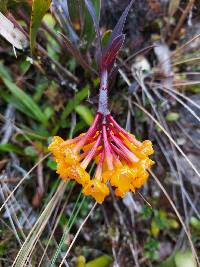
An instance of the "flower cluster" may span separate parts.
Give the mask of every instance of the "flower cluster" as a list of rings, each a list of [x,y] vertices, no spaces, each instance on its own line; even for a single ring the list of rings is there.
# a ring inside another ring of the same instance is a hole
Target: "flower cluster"
[[[109,185],[115,188],[115,194],[118,196],[123,197],[125,193],[130,191],[134,192],[144,184],[148,177],[148,170],[154,162],[149,157],[153,152],[152,143],[148,140],[140,142],[131,134],[125,131],[114,119],[110,114],[104,115],[98,111],[97,114],[92,125],[86,133],[82,134],[75,138],[65,141],[56,135],[54,138],[48,149],[52,152],[57,163],[57,172],[63,180],[73,179],[83,186],[83,193],[94,197],[101,204],[109,193]],[[87,170],[88,166],[93,162],[95,162],[96,168],[92,180]]]
[[[112,32],[106,46],[102,47],[100,33],[99,25],[96,26],[99,45],[98,54],[98,62],[100,78],[99,101],[98,111],[92,125],[87,132],[73,139],[65,141],[56,135],[49,147],[57,163],[57,172],[63,180],[73,179],[83,186],[83,193],[94,197],[98,203],[102,203],[110,191],[109,186],[115,188],[115,194],[120,197],[124,196],[126,192],[134,192],[144,184],[148,177],[148,170],[154,162],[149,157],[153,152],[152,143],[148,140],[140,142],[132,135],[124,130],[112,117],[108,108],[108,90],[109,82],[116,71],[115,61],[118,53],[124,41],[125,35],[121,33],[129,10],[135,0],[131,0],[130,4],[126,8]],[[92,16],[94,21],[98,21],[95,15],[94,9],[88,1],[85,1]],[[91,179],[88,169],[93,162],[96,167]]]

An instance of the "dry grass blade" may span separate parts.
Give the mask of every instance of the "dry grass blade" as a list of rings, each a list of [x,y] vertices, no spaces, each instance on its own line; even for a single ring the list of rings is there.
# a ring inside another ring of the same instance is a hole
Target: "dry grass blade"
[[[14,235],[15,235],[16,239],[21,247],[22,243],[22,242],[20,238],[14,222],[15,222],[14,218],[12,218],[12,214],[9,207],[8,207],[6,203],[5,207],[6,211],[7,212],[11,227],[12,227]],[[4,198],[4,194],[2,189],[0,185],[0,195],[3,200]],[[22,236],[24,239],[25,237],[25,236],[21,228],[19,228]],[[16,220],[16,215],[15,218]],[[19,223],[18,226],[19,227]]]
[[[200,60],[200,57],[196,57],[194,58],[186,59],[176,63],[173,63],[172,66],[175,66],[187,63],[190,63],[195,62]]]
[[[61,198],[64,192],[66,187],[66,184],[63,180],[58,187],[54,195],[45,208],[40,216],[32,229],[26,239],[18,253],[12,266],[21,267],[26,266],[26,263],[29,259],[31,251],[33,250],[35,246],[37,241],[42,233],[42,232],[48,221],[60,198]]]
[[[185,81],[181,82],[177,81],[178,82],[174,81],[174,87],[187,86],[196,85],[200,84],[200,81]]]
[[[181,28],[188,14],[192,9],[195,2],[195,0],[189,0],[187,5],[185,9],[184,9],[182,14],[174,30],[168,43],[169,43],[169,45],[173,43],[174,40],[177,36],[180,31]]]
[[[193,255],[196,260],[196,261],[198,264],[199,267],[200,265],[200,264],[197,253],[192,241],[190,233],[185,224],[181,216],[176,207],[171,198],[165,189],[162,185],[159,180],[156,176],[152,171],[149,171],[152,176],[158,185],[165,195],[171,205],[179,220],[187,236],[190,243],[191,248]]]
[[[163,60],[160,64],[160,65],[165,64],[166,61],[171,61],[172,58],[178,56],[179,56],[179,54],[182,50],[188,46],[194,41],[199,38],[200,38],[200,34],[197,35],[192,38],[187,42],[181,46],[176,49],[176,50],[172,52],[170,56],[166,59]]]
[[[181,46],[176,49],[171,55],[171,57],[176,55],[177,54],[186,47],[194,41],[199,38],[200,38],[200,34],[198,34],[192,38],[187,42]]]
[[[73,190],[73,187],[72,187],[68,195],[67,194],[67,198],[64,204],[63,205],[62,209],[59,214],[57,218],[54,226],[52,230],[49,238],[45,248],[42,256],[41,257],[40,261],[38,265],[38,267],[42,266],[41,265],[46,252],[47,252],[47,250],[51,240],[52,240],[53,237],[56,229],[60,221],[60,219],[65,209],[70,197]]]
[[[180,96],[196,107],[198,109],[200,109],[200,106],[190,98],[183,94],[175,90],[171,89],[167,87],[162,87],[162,89],[164,89],[173,93]],[[155,84],[159,87],[156,87],[159,89],[160,88],[160,84]]]
[[[49,153],[46,155],[37,162],[27,173],[20,181],[9,195],[5,200],[1,207],[0,208],[0,213],[1,211],[5,206],[6,204],[15,192],[19,187],[26,179],[35,168],[44,160],[51,154]]]
[[[196,167],[194,165],[183,151],[170,135],[158,121],[143,107],[142,106],[135,102],[133,102],[136,106],[146,114],[158,127],[159,125],[159,127],[174,145],[177,149],[182,155],[186,160],[191,167],[198,176],[200,177],[200,174]]]
[[[58,266],[61,267],[69,253],[77,238],[80,232],[87,221],[95,208],[97,206],[97,202],[95,202],[95,203],[86,217],[80,226],[75,236],[68,249],[65,255],[64,256],[62,261],[60,265]]]
[[[169,91],[164,89],[165,88],[157,88],[160,89],[167,93],[175,99],[178,101],[176,102],[178,102],[190,112],[200,123],[200,117],[186,104],[178,97],[173,93]]]

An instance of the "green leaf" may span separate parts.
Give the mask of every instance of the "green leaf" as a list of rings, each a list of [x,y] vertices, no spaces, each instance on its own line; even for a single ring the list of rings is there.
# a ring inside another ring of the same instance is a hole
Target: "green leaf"
[[[91,261],[86,264],[86,267],[109,267],[111,265],[112,261],[113,261],[111,257],[107,255],[102,255],[104,256],[101,256]]]
[[[191,217],[190,222],[191,226],[200,232],[200,220],[195,217]]]
[[[178,229],[179,227],[179,223],[174,219],[168,219],[169,227],[173,229]]]
[[[102,38],[102,45],[103,47],[107,45],[109,41],[110,35],[111,37],[112,30],[108,30],[104,32]]]
[[[5,93],[7,92],[1,92],[0,90],[0,95],[7,103],[11,103],[16,109],[30,117],[30,118],[35,119],[35,116],[30,112],[28,108],[23,105],[20,101],[21,100],[19,100],[12,96],[8,94]]]
[[[175,258],[175,263],[176,267],[197,267],[196,263],[194,259],[191,251],[182,252],[180,251],[176,253]]]
[[[51,0],[33,0],[32,6],[32,10],[30,28],[30,46],[32,54],[35,46],[36,40],[36,36],[39,28],[41,24],[42,20],[44,16],[48,10],[50,6],[51,2]]]
[[[55,170],[57,169],[57,164],[54,160],[50,159],[47,161],[47,165],[50,169]]]
[[[173,254],[169,257],[163,262],[160,264],[156,266],[158,267],[197,267],[196,263],[192,255],[192,253],[191,251],[181,252],[183,251],[178,251],[174,254]]]
[[[35,157],[37,154],[37,152],[35,148],[31,146],[27,146],[24,150],[26,155],[28,156]]]
[[[77,264],[76,267],[86,267],[85,261],[86,263],[86,261],[84,256],[79,256],[77,260]]]
[[[7,6],[8,0],[0,0],[0,12],[6,13],[5,12],[7,11]]]
[[[84,21],[83,36],[85,40],[87,43],[87,47],[91,44],[94,39],[96,35],[95,29],[94,25],[93,20],[88,10],[84,4]],[[100,9],[101,5],[100,0],[91,0],[92,3],[96,12],[97,19],[99,20],[100,14]]]
[[[35,88],[35,92],[33,96],[34,101],[36,102],[40,101],[40,100],[42,97],[44,93],[44,92],[48,87],[48,80],[46,78],[42,79],[44,78],[37,80]]]
[[[0,152],[13,152],[17,154],[23,155],[23,152],[21,148],[13,144],[7,143],[5,144],[0,144]]]
[[[5,78],[3,78],[3,80],[5,84],[12,94],[22,105],[31,112],[35,119],[45,124],[47,123],[47,118],[44,113],[40,108],[34,101],[32,98],[32,97],[25,93],[25,92],[12,82],[8,80]]]
[[[171,112],[167,114],[166,119],[167,121],[172,122],[177,121],[179,119],[180,115],[180,114],[175,112]]]
[[[93,115],[91,111],[88,107],[83,105],[80,105],[76,107],[75,110],[89,126],[91,125],[94,119]]]
[[[47,106],[44,111],[45,114],[48,119],[52,118],[50,117],[53,116],[54,112],[54,109],[52,107],[48,106]]]
[[[21,62],[19,67],[20,67],[21,72],[22,76],[26,74],[26,72],[30,69],[31,65],[30,61],[26,60],[25,60]]]
[[[82,100],[83,100],[88,96],[89,92],[89,88],[90,87],[86,86],[76,94],[73,100],[69,100],[66,107],[65,108],[61,116],[61,123],[63,123],[68,116],[75,108],[75,107],[79,105]]]
[[[174,260],[174,254],[169,257],[164,261],[155,267],[176,267]]]
[[[0,63],[0,77],[4,77],[9,80],[12,80],[11,75],[8,69],[8,68],[5,67],[1,61]]]
[[[200,85],[192,85],[194,86],[191,86],[187,89],[190,91],[194,93],[200,93]]]
[[[52,15],[48,13],[48,14],[45,15],[43,19],[43,20],[49,27],[53,29],[54,28],[56,24],[56,20],[55,19]]]
[[[155,237],[157,237],[159,235],[160,229],[156,221],[154,220],[152,220],[151,225],[151,234]]]

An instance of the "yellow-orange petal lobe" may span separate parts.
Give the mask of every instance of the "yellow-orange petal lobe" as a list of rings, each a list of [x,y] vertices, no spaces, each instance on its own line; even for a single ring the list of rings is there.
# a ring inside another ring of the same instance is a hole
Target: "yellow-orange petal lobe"
[[[57,160],[62,160],[64,159],[64,155],[61,149],[61,145],[65,142],[64,141],[61,137],[57,136],[54,136],[52,141],[51,143],[48,147],[49,151],[52,152],[53,155],[57,163]]]
[[[90,182],[84,187],[83,192],[85,195],[94,197],[95,199],[98,203],[102,203],[107,195],[109,195],[109,189],[107,185],[106,185],[102,182],[96,179],[92,179],[94,180],[90,180]]]
[[[65,161],[67,165],[68,164],[74,164],[74,163],[79,161],[79,155],[73,151],[73,149],[75,145],[73,144],[67,144],[62,138],[58,136],[54,136],[53,139],[52,143],[50,144],[48,148],[52,153],[54,157],[56,162],[58,163],[61,161]]]
[[[90,179],[90,175],[82,168],[81,169],[80,165],[75,165],[65,166],[67,165],[63,162],[62,162],[60,163],[59,163],[57,168],[57,172],[63,180],[72,179],[76,180],[76,182],[84,186],[89,183]]]
[[[145,154],[145,156],[149,156],[153,154],[154,152],[152,145],[152,142],[150,140],[146,140],[142,142],[141,151],[141,153]]]
[[[80,158],[79,154],[78,154],[73,151],[74,145],[69,145],[71,146],[64,146],[63,149],[65,163],[70,165],[71,164],[76,164],[74,163],[79,162],[79,158]]]
[[[57,172],[63,180],[68,180],[72,179],[83,186],[83,193],[87,196],[92,196],[98,203],[102,203],[109,194],[109,189],[108,185],[112,186],[115,191],[115,195],[123,198],[127,192],[134,192],[145,184],[149,176],[149,172],[148,171],[154,163],[149,156],[153,154],[154,152],[151,141],[147,140],[141,142],[136,139],[135,136],[125,131],[111,119],[110,124],[105,121],[95,126],[93,125],[89,128],[88,132],[69,140],[65,141],[59,136],[55,136],[49,146],[49,149],[52,153],[57,164]],[[94,170],[94,178],[92,179],[87,171],[93,162],[96,166],[96,170]]]

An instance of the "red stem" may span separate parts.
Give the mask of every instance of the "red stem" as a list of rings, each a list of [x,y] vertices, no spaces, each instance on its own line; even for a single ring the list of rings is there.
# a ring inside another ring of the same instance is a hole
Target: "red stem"
[[[88,165],[94,156],[98,147],[100,144],[102,140],[102,135],[98,135],[100,136],[97,138],[97,140],[92,148],[84,160],[82,161],[81,166],[81,167],[85,169],[85,167],[86,169]]]
[[[113,169],[113,157],[111,152],[110,145],[108,141],[107,134],[106,126],[107,125],[103,124],[102,129],[103,135],[104,145],[105,155],[107,163],[108,169],[111,170]]]
[[[102,173],[103,164],[105,155],[104,151],[103,150],[98,164],[96,169],[95,178],[100,179],[101,179]]]
[[[97,113],[93,123],[86,134],[85,134],[77,144],[74,149],[74,153],[75,152],[81,151],[80,150],[85,144],[89,138],[93,137],[96,133],[98,128],[98,124],[100,120],[102,115],[99,113]]]
[[[127,154],[125,154],[117,147],[113,144],[111,144],[112,149],[118,154],[116,155],[118,155],[128,163],[131,163],[130,159],[125,155]]]
[[[115,136],[110,134],[110,137],[116,144],[126,156],[127,157],[128,157],[131,162],[135,162],[134,163],[139,161],[139,159],[135,156],[136,155],[124,146],[120,139],[119,139]]]
[[[108,71],[106,69],[102,69],[104,70],[101,70],[100,84],[99,93],[99,99],[98,112],[104,115],[102,116],[105,116],[110,113],[108,109]]]
[[[113,125],[115,127],[131,142],[137,146],[139,147],[143,144],[142,143],[132,136],[119,125],[110,114],[106,116],[108,117],[107,118]]]

